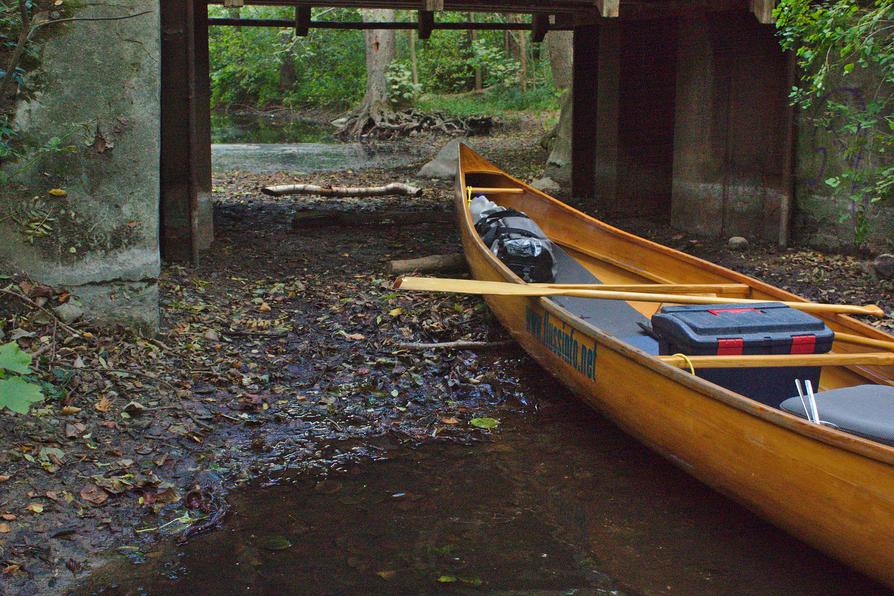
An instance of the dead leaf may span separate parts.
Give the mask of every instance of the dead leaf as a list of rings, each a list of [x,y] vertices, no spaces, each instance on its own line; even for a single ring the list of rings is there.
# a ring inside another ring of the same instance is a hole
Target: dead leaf
[[[67,191],[64,190],[59,188],[53,188],[48,191],[48,195],[59,198],[63,198],[67,196]]]
[[[377,572],[376,575],[387,581],[392,579],[396,576],[396,571],[392,570],[383,570]]]
[[[13,521],[17,519],[17,515],[10,513],[2,513],[4,514],[0,514],[0,518],[1,518],[6,521]]]
[[[19,571],[22,567],[18,564],[11,564],[3,569],[3,574],[8,575],[12,575]]]
[[[40,514],[44,512],[44,506],[39,503],[33,502],[26,506],[25,509],[35,514]]]
[[[454,425],[459,424],[460,421],[455,417],[446,417],[441,419],[442,423],[450,425]]]
[[[272,309],[268,303],[264,302],[263,302],[258,306],[258,311],[264,313],[271,312]]]
[[[102,506],[108,499],[108,494],[101,488],[94,484],[89,484],[81,489],[80,494],[81,498],[87,502],[95,506]]]
[[[66,406],[62,408],[61,413],[64,415],[73,415],[79,413],[82,409],[78,407],[72,406]]]
[[[86,429],[86,425],[81,423],[72,424],[68,423],[65,426],[65,436],[71,439],[76,438],[81,436],[85,433]]]
[[[11,530],[11,526],[7,523],[0,523],[0,533],[9,533]]]
[[[105,395],[94,406],[96,410],[103,413],[107,412],[111,409],[112,403]]]

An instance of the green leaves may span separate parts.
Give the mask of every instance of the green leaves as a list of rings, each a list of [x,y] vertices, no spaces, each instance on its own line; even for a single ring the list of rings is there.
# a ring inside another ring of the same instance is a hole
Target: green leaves
[[[6,379],[0,379],[0,407],[4,407],[20,414],[27,414],[32,404],[43,400],[43,395],[39,386],[20,377],[16,376]]]
[[[32,358],[30,354],[24,353],[14,341],[0,346],[0,408],[7,408],[17,413],[24,414],[28,412],[32,403],[43,400],[43,393],[38,385],[20,376],[30,374]],[[8,378],[9,373],[15,375]]]
[[[489,429],[493,429],[499,426],[500,421],[496,419],[488,417],[481,417],[479,418],[474,418],[470,420],[470,424],[476,428]]]
[[[31,371],[30,366],[32,360],[31,355],[26,353],[20,349],[16,342],[10,342],[0,346],[0,369],[19,374],[30,374]],[[0,372],[1,377],[3,372]]]
[[[823,165],[825,184],[838,205],[843,221],[851,224],[854,248],[861,248],[868,238],[875,222],[885,211],[876,205],[883,201],[892,203],[894,178],[889,149],[894,147],[894,122],[890,120],[894,107],[894,96],[889,92],[894,79],[894,3],[889,0],[866,2],[859,0],[780,0],[774,14],[782,47],[796,53],[799,75],[798,85],[790,95],[790,100],[804,111],[804,120],[812,126],[819,142],[835,149]]]

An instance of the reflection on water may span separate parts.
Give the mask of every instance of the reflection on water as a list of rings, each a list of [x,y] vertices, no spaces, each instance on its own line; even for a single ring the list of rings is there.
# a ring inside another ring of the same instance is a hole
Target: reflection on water
[[[414,159],[402,146],[394,145],[373,147],[357,143],[340,143],[333,137],[334,127],[327,123],[309,122],[286,115],[259,113],[215,113],[212,117],[212,166],[215,171],[279,172],[284,171],[302,174],[350,169],[355,170],[385,167],[393,168],[408,163]]]
[[[380,150],[372,150],[358,143],[321,144],[317,143],[300,143],[296,144],[234,144],[212,145],[212,162],[214,171],[232,171],[269,172],[291,171],[297,173],[307,173],[350,169],[355,170],[379,167],[394,167],[410,162],[413,158],[407,154]]]
[[[83,592],[208,593],[337,593],[530,592],[739,593],[878,593],[881,587],[782,533],[674,468],[589,411],[568,401],[549,401],[539,414],[504,420],[501,434],[492,442],[469,447],[451,443],[414,449],[387,443],[380,449],[380,461],[365,461],[334,472],[327,478],[285,478],[278,485],[243,488],[230,496],[234,509],[225,529],[196,539],[181,550],[169,546],[149,556],[142,566],[120,563],[100,572]]]
[[[213,112],[211,116],[212,130],[212,142],[216,144],[247,143],[330,143],[335,142],[333,135],[335,128],[328,123],[303,120],[287,113],[277,112]]]

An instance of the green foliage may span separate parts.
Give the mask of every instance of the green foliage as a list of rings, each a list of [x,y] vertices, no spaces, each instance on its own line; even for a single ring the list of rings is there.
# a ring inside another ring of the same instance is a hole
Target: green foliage
[[[389,67],[387,74],[387,78],[389,86],[388,93],[389,100],[393,106],[399,108],[412,104],[421,91],[422,85],[413,82],[411,67],[407,63],[399,61],[394,61]]]
[[[808,120],[815,126],[831,135],[845,164],[841,172],[825,180],[834,195],[848,199],[849,209],[842,216],[842,221],[850,220],[853,232],[853,242],[856,247],[862,246],[879,211],[879,203],[891,200],[894,183],[894,165],[890,156],[894,143],[894,88],[894,0],[859,1],[855,0],[827,0],[823,2],[808,0],[782,0],[775,12],[783,47],[796,52],[800,73],[799,85],[792,89],[791,100],[803,109]]]
[[[264,107],[276,105],[298,108],[303,106],[345,109],[360,101],[365,92],[366,70],[364,37],[361,31],[312,29],[307,37],[294,37],[292,29],[213,27],[210,36],[212,100],[214,107],[241,105]],[[423,95],[462,93],[474,89],[476,68],[481,75],[484,87],[505,88],[519,87],[519,60],[511,54],[517,51],[517,38],[524,32],[513,32],[511,39],[501,31],[478,31],[475,38],[466,30],[436,30],[427,41],[419,41],[407,31],[396,32],[397,58],[388,71],[390,101],[397,107],[410,106]],[[528,93],[512,96],[503,90],[495,94],[506,96],[487,107],[498,109],[506,103],[510,109],[538,108],[545,99],[552,107],[554,92],[546,52],[528,43]],[[289,19],[293,13],[287,8],[249,6],[241,9],[241,15],[248,18]],[[314,20],[361,21],[359,11],[355,9],[314,9]],[[415,45],[419,83],[413,84],[409,45],[412,38]],[[464,21],[469,15],[446,11],[437,18],[446,21]],[[503,21],[503,15],[476,15],[477,20]],[[397,11],[397,19],[415,19],[415,11]],[[211,6],[210,16],[224,16],[226,9]],[[471,106],[457,106],[458,110],[472,113]]]
[[[539,111],[555,111],[559,109],[559,93],[552,87],[534,87],[523,93],[517,86],[490,87],[480,93],[471,92],[449,95],[428,94],[420,97],[418,107],[424,111],[442,112],[459,117],[500,114],[530,110]]]
[[[30,367],[32,359],[30,355],[22,351],[14,341],[6,344],[0,345],[0,408],[7,408],[17,413],[24,414],[28,412],[32,404],[43,400],[43,395],[39,385],[24,377],[32,372]]]
[[[313,29],[307,37],[294,37],[292,30],[252,27],[212,27],[210,34],[212,104],[216,107],[242,104],[263,107],[273,105],[298,106],[319,106],[346,108],[362,98],[365,85],[365,50],[362,32]],[[262,19],[290,18],[294,14],[290,9],[267,7],[247,7],[242,10],[243,16]],[[360,21],[359,12],[351,8],[331,11],[327,18],[351,21]],[[209,7],[210,16],[223,16],[225,8]]]

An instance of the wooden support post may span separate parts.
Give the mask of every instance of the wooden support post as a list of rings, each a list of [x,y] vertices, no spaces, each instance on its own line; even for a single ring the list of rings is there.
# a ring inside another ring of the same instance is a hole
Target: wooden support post
[[[532,16],[532,43],[539,43],[543,41],[549,29],[549,15],[545,14],[536,14]]]
[[[572,195],[580,200],[594,198],[598,102],[599,48],[599,38],[600,30],[598,25],[575,26],[573,38],[572,129]]]
[[[775,23],[775,18],[773,15],[773,11],[776,5],[776,0],[750,0],[750,9],[760,23],[765,24],[771,24]]]
[[[208,0],[195,0],[193,44],[194,43],[192,76],[195,80],[195,93],[191,101],[191,128],[192,178],[196,197],[194,239],[196,252],[210,247],[214,238],[212,192],[212,163],[211,144],[212,140],[211,113],[211,92],[208,5]]]
[[[597,8],[601,17],[612,18],[619,17],[620,0],[596,0]]]
[[[196,262],[198,257],[197,224],[198,202],[196,144],[196,120],[194,110],[196,94],[195,63],[195,0],[162,0],[161,7],[162,52],[161,73],[163,82],[161,96],[161,151],[160,174],[161,214],[160,240],[162,255],[168,261]]]
[[[422,10],[429,11],[444,11],[444,0],[422,0]]]
[[[306,37],[309,33],[311,18],[311,6],[299,5],[295,7],[295,35],[298,37]]]
[[[244,0],[224,0],[224,8],[242,8],[244,5]]]
[[[418,13],[418,35],[420,40],[427,40],[430,38],[434,25],[434,13],[429,10],[420,10]]]

